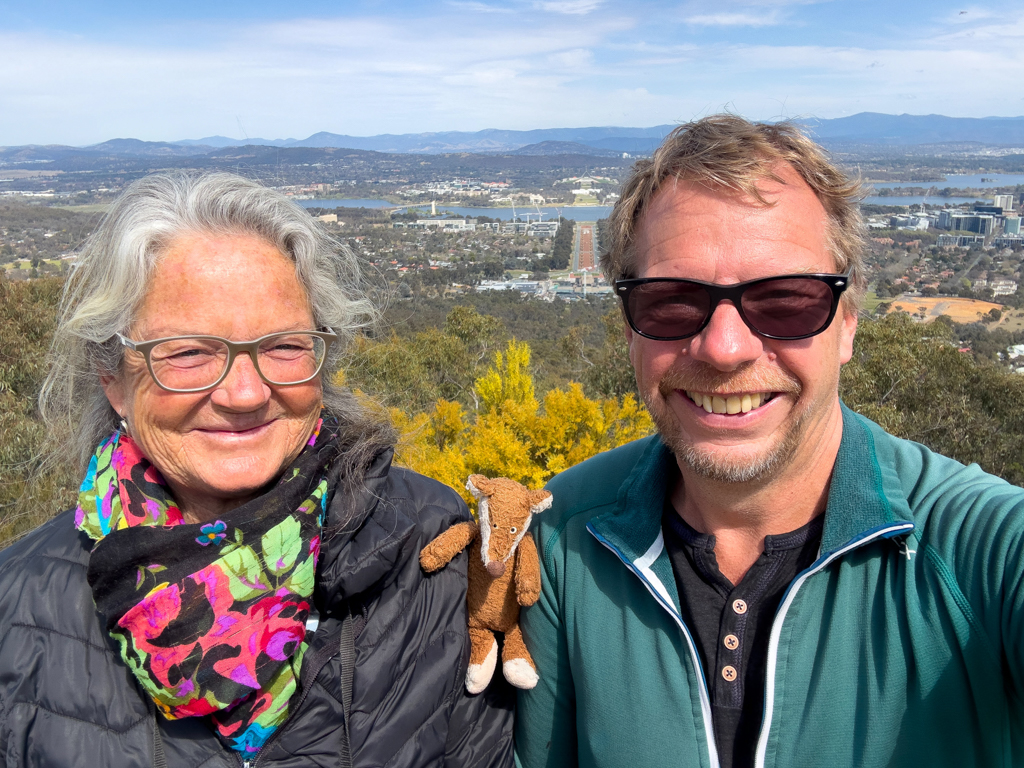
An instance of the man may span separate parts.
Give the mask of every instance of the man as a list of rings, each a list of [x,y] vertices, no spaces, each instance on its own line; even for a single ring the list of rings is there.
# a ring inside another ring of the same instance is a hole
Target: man
[[[680,127],[627,180],[611,221],[611,244],[601,263],[623,305],[626,338],[639,389],[659,434],[608,452],[559,475],[549,485],[555,503],[535,529],[544,578],[541,600],[524,613],[522,628],[541,677],[535,690],[520,692],[516,751],[522,768],[677,766],[1024,766],[1024,490],[886,433],[840,404],[839,368],[851,358],[864,279],[857,188],[793,125],[759,125],[725,114]]]

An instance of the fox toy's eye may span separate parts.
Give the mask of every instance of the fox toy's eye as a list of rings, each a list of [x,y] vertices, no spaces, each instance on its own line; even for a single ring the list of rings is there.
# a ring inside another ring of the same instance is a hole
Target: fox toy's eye
[[[510,532],[514,534],[517,532],[517,528],[515,527],[511,527],[510,530]]]

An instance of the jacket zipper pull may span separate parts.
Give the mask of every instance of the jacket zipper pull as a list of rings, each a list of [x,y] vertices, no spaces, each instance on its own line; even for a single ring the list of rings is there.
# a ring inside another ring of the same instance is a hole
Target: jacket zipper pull
[[[896,540],[896,544],[900,554],[905,557],[908,561],[911,560],[913,555],[918,551],[914,549],[910,549],[907,540],[908,537],[901,537]]]

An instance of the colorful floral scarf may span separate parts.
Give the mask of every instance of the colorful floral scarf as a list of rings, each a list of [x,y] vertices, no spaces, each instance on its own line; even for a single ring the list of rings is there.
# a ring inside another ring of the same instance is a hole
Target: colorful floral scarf
[[[337,423],[321,420],[303,451],[271,490],[216,520],[201,524],[186,524],[162,477],[129,436],[116,432],[98,446],[80,490],[75,526],[96,542],[90,556],[88,579],[98,608],[127,665],[164,715],[170,719],[211,715],[215,731],[225,745],[240,752],[257,752],[287,717],[305,647],[305,625],[310,610],[320,538],[329,493],[326,471],[337,450]]]

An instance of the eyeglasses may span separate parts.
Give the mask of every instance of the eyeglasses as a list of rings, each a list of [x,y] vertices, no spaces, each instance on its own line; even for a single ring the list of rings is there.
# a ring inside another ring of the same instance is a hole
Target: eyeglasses
[[[315,378],[322,369],[329,347],[338,337],[329,327],[324,332],[296,331],[273,333],[248,342],[234,342],[215,336],[189,335],[163,338],[137,343],[117,333],[117,338],[126,347],[144,355],[149,370],[156,384],[165,390],[179,393],[198,392],[217,387],[227,375],[237,354],[248,354],[258,375],[267,384],[281,386],[302,384]]]
[[[635,333],[650,339],[670,341],[686,339],[699,333],[706,327],[719,303],[724,300],[732,302],[744,323],[754,332],[767,338],[789,340],[808,338],[824,331],[834,318],[840,297],[849,285],[849,274],[799,274],[778,276],[726,285],[676,278],[634,278],[615,281],[616,294],[620,297],[627,322]]]

